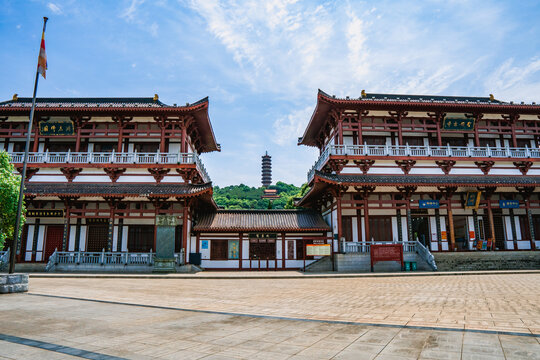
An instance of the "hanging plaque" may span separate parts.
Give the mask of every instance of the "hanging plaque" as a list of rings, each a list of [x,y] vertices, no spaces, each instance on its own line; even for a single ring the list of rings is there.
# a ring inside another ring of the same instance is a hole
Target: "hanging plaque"
[[[519,208],[519,200],[499,200],[499,207],[502,208],[511,208],[509,209]]]
[[[39,131],[40,135],[45,136],[65,136],[74,135],[74,128],[72,120],[49,120],[47,121],[43,121],[39,122]]]
[[[470,131],[474,130],[475,126],[475,119],[473,118],[445,118],[443,122],[443,130],[458,131]]]
[[[63,218],[64,216],[64,210],[60,209],[51,209],[47,210],[41,209],[39,210],[27,210],[26,215],[26,217],[50,218]]]
[[[439,200],[419,200],[419,208],[422,209],[437,209],[440,207]]]
[[[478,209],[479,203],[480,203],[481,193],[480,191],[469,191],[471,192],[467,192],[467,194],[465,204],[465,209],[474,209],[474,210]]]

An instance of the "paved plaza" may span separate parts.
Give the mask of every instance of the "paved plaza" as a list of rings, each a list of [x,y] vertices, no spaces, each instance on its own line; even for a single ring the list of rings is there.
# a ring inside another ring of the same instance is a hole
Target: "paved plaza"
[[[540,274],[494,274],[490,275],[335,278],[246,278],[213,279],[195,276],[184,278],[31,278],[29,294],[0,295],[0,359],[119,359],[419,359],[540,359]]]

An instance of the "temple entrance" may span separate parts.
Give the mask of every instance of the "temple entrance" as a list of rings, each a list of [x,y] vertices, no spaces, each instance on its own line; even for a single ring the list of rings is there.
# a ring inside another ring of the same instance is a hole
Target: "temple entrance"
[[[429,217],[412,217],[412,227],[413,241],[417,240],[426,247],[429,248],[430,244]]]
[[[459,251],[467,250],[469,249],[468,244],[469,235],[468,232],[467,220],[467,216],[453,216],[454,224],[454,232],[455,230],[454,236],[456,249]]]
[[[150,252],[150,250],[154,248],[154,239],[155,225],[130,225],[128,233],[128,248],[127,246],[129,252]]]
[[[48,261],[49,257],[53,254],[56,249],[62,251],[64,225],[48,225],[47,227],[45,243],[45,250],[44,257],[41,259],[44,261]]]
[[[88,226],[87,247],[86,252],[101,252],[107,249],[108,237],[108,224],[93,224]]]
[[[269,238],[250,238],[249,253],[250,259],[255,260],[276,260],[276,246],[275,239]]]
[[[502,209],[492,209],[493,219],[493,223],[495,235],[495,248],[502,250],[506,249],[505,243],[506,239],[505,236],[505,232],[502,213]]]

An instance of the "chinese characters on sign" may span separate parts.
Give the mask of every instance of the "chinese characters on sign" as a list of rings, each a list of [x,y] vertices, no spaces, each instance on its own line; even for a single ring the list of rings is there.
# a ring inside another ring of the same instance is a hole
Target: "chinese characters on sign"
[[[329,244],[317,245],[307,244],[306,247],[306,255],[309,256],[330,256],[331,254],[331,245]]]
[[[440,207],[439,200],[419,200],[419,208],[422,209],[437,209]]]
[[[74,129],[73,122],[69,120],[56,121],[51,120],[47,121],[41,121],[39,124],[39,134],[43,136],[55,136],[70,135],[74,135]]]
[[[275,239],[277,238],[277,234],[273,233],[249,233],[249,238],[252,239]]]
[[[505,208],[510,208],[514,209],[515,208],[519,208],[519,200],[499,200],[499,207],[504,209]]]
[[[470,131],[474,130],[475,126],[475,119],[471,118],[446,118],[443,122],[443,130],[466,131]]]
[[[63,218],[64,216],[64,211],[62,210],[56,210],[50,209],[52,210],[27,210],[26,217],[30,217],[51,218],[56,217],[59,218]]]
[[[229,240],[228,243],[228,258],[231,259],[239,259],[239,240]]]
[[[478,209],[479,203],[480,203],[481,193],[480,191],[468,191],[467,194],[465,205],[465,209],[474,209],[474,210]]]

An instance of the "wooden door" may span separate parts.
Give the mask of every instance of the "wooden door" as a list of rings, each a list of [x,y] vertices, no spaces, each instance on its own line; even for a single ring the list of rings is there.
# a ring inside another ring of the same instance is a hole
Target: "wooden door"
[[[370,238],[366,241],[371,241],[371,237],[376,241],[393,241],[392,227],[391,218],[390,216],[369,216],[369,222]]]
[[[86,252],[102,252],[103,249],[107,250],[108,234],[108,225],[100,224],[97,224],[88,226],[87,247]]]
[[[352,216],[343,216],[342,219],[342,235],[345,239],[345,241],[349,241],[349,242],[353,241],[352,219]]]
[[[44,261],[48,261],[49,258],[57,248],[61,252],[62,250],[63,236],[64,226],[62,225],[48,225],[47,228],[45,242],[45,253],[42,259]]]
[[[501,209],[493,209],[493,220],[495,235],[495,247],[502,250],[506,248],[505,245],[506,238],[505,234],[506,234],[503,220],[502,211]]]

